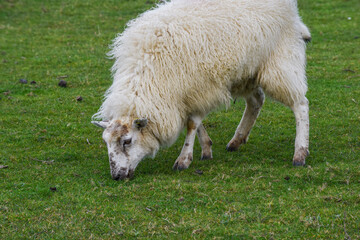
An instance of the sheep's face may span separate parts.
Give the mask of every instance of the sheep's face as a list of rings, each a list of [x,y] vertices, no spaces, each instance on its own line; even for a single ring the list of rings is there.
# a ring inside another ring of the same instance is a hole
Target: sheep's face
[[[132,177],[136,167],[142,159],[148,155],[152,154],[151,148],[144,146],[146,141],[145,136],[142,131],[143,131],[147,124],[147,119],[137,119],[132,122],[117,120],[113,120],[109,122],[91,122],[97,126],[104,128],[104,131],[102,136],[107,146],[109,158],[111,174],[114,180],[120,180]]]

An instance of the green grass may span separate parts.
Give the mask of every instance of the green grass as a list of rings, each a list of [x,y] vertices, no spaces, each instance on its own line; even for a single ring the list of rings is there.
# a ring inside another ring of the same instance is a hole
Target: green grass
[[[360,3],[356,0],[299,0],[300,14],[312,33],[313,41],[308,46],[308,73],[311,131],[310,154],[305,168],[294,168],[291,162],[296,123],[291,111],[278,103],[267,99],[248,143],[237,152],[227,153],[224,147],[231,138],[244,110],[244,101],[239,101],[229,109],[212,113],[204,122],[213,141],[214,160],[194,161],[188,170],[174,173],[171,168],[181,149],[184,133],[171,148],[161,150],[155,159],[146,159],[137,167],[134,180],[118,182],[111,180],[106,150],[101,138],[101,130],[90,125],[90,119],[100,106],[103,94],[111,83],[110,68],[113,62],[105,57],[108,47],[115,35],[123,30],[126,22],[154,5],[154,1],[137,0],[133,1],[79,1],[27,1],[5,0],[0,2],[0,165],[9,166],[0,170],[0,239],[121,239],[125,238],[190,239],[360,239],[360,120],[359,15]],[[66,89],[57,85],[62,76],[69,83]],[[200,158],[200,146],[196,144],[194,158]],[[28,84],[20,84],[18,79],[28,79]],[[76,96],[82,96],[84,101],[76,102]],[[204,171],[202,175],[196,174],[196,170]],[[49,188],[56,187],[56,192]]]

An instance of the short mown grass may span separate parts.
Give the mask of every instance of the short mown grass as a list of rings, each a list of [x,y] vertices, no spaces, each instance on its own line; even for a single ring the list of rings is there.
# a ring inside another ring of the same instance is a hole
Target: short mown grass
[[[106,57],[108,46],[117,33],[123,31],[126,22],[155,5],[155,1],[138,0],[106,1],[85,0],[39,1],[3,0],[0,4],[0,239],[130,239],[134,238],[181,239],[360,239],[360,53],[359,0],[299,0],[300,14],[312,33],[313,41],[308,46],[308,76],[311,126],[310,151],[306,167],[296,168],[292,166],[295,131],[295,122],[291,110],[271,100],[267,99],[248,143],[237,152],[227,152],[224,147],[231,138],[244,110],[244,102],[240,100],[229,109],[212,112],[204,123],[213,141],[214,160],[194,161],[188,170],[174,173],[171,168],[181,149],[184,133],[171,148],[162,149],[154,159],[146,159],[137,167],[134,180],[117,182],[111,179],[106,149],[101,138],[101,130],[89,124],[91,117],[101,104],[102,96],[111,83],[110,68],[113,62]],[[200,146],[196,144],[194,158],[200,158]],[[61,78],[69,83],[66,88],[58,87]],[[20,84],[18,79],[27,79],[27,84]],[[77,101],[77,96],[82,96],[83,101]]]

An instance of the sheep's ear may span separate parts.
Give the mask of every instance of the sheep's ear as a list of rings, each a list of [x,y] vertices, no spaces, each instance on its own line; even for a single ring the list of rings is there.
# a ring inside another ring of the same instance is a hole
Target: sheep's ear
[[[133,127],[139,130],[143,128],[147,125],[148,121],[148,120],[144,118],[142,119],[137,119],[133,121]]]
[[[104,129],[108,127],[109,126],[109,122],[101,121],[92,121],[90,122],[96,126],[100,127]]]

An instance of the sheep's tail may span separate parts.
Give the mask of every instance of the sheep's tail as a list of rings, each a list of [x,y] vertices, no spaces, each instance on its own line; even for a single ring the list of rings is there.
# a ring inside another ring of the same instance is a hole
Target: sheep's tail
[[[298,27],[298,32],[299,30],[302,38],[306,43],[311,42],[311,35],[309,30],[306,25],[302,22],[301,21]]]

